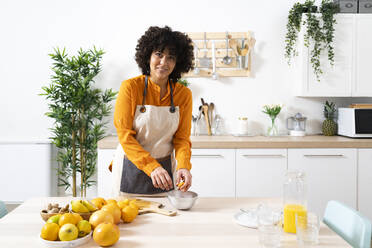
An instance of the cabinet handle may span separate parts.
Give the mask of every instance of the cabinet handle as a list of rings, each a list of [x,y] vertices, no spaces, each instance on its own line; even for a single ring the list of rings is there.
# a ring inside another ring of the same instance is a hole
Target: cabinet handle
[[[344,155],[342,154],[328,154],[320,155],[310,154],[306,154],[302,156],[307,157],[344,157]]]
[[[224,156],[220,155],[192,155],[192,157],[199,158],[221,158]]]
[[[274,158],[285,157],[284,155],[278,154],[245,154],[242,156],[252,158],[258,157],[258,158],[262,157],[267,158]]]

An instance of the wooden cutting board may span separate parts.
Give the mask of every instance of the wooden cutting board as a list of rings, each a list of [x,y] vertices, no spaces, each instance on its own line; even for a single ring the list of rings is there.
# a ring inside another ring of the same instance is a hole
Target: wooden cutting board
[[[135,203],[136,203],[139,208],[139,215],[149,213],[156,213],[168,216],[174,216],[178,213],[176,211],[167,209],[163,209],[164,205],[158,202],[142,200],[143,199],[136,199]]]

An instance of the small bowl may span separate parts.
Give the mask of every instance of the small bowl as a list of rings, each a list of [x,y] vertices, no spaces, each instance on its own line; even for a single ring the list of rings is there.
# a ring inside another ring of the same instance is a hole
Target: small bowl
[[[195,203],[196,199],[198,198],[198,194],[194,192],[191,191],[183,192],[179,190],[174,190],[169,192],[168,193],[168,198],[173,207],[180,210],[188,210],[192,208]]]

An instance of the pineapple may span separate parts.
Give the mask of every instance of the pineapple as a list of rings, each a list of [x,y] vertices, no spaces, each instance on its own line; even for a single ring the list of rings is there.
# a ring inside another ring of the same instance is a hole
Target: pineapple
[[[332,136],[336,134],[337,132],[337,124],[334,120],[336,111],[335,104],[332,102],[330,102],[326,101],[323,112],[326,119],[326,120],[323,121],[322,128],[322,133],[326,136]]]

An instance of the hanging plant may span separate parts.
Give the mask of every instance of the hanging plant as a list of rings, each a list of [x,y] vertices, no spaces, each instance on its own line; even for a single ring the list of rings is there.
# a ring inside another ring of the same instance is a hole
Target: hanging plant
[[[306,31],[304,35],[304,45],[309,48],[312,44],[310,61],[314,72],[318,81],[320,81],[320,76],[323,72],[321,69],[320,56],[325,48],[328,52],[328,60],[332,66],[334,63],[334,51],[332,43],[334,36],[334,25],[336,22],[333,15],[338,12],[338,6],[330,0],[322,0],[321,5],[317,13],[318,7],[314,5],[315,0],[306,0],[304,4],[299,3],[295,3],[291,9],[288,16],[287,31],[285,42],[286,42],[285,51],[285,56],[290,64],[292,58],[298,55],[296,48],[296,44],[298,36],[298,32],[300,31],[302,25],[306,26]],[[306,18],[302,21],[302,14],[306,13]]]
[[[59,180],[59,186],[64,186],[66,190],[71,187],[73,196],[77,197],[77,174],[80,173],[80,193],[82,197],[86,197],[86,189],[90,186],[95,183],[91,178],[94,174],[97,157],[97,142],[104,137],[104,123],[102,119],[110,114],[111,106],[109,102],[113,100],[116,95],[111,89],[104,91],[92,87],[95,77],[101,70],[101,65],[100,61],[104,52],[95,48],[88,51],[79,50],[77,56],[68,57],[64,48],[62,52],[57,47],[54,54],[49,54],[53,61],[51,82],[48,87],[42,87],[44,93],[40,94],[46,97],[48,101],[49,111],[45,114],[49,117],[54,119],[54,127],[51,128],[53,135],[52,140],[58,149],[57,161],[59,162],[58,172]],[[71,184],[69,179],[72,179]]]

